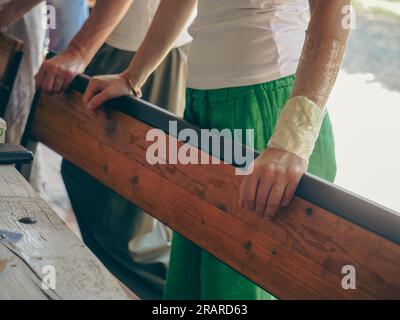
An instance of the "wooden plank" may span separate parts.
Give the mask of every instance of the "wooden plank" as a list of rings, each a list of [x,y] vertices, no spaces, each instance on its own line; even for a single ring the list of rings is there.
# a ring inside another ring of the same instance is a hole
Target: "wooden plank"
[[[80,92],[72,92],[63,96],[42,96],[36,111],[31,132],[34,137],[47,145],[129,200],[135,203],[161,221],[199,245],[281,299],[400,299],[400,246],[341,217],[299,198],[283,211],[274,222],[267,221],[250,212],[239,208],[237,204],[239,187],[243,178],[235,175],[234,168],[229,164],[211,165],[150,165],[146,160],[146,151],[151,143],[146,141],[146,134],[152,127],[119,111],[112,110],[110,120],[93,119],[85,111]],[[357,290],[344,290],[341,285],[343,277],[342,268],[347,265],[353,265],[357,272]]]
[[[18,298],[26,300],[48,300],[47,296],[43,291],[41,284],[38,278],[27,265],[5,246],[0,243],[0,256],[4,264],[4,268],[0,273],[0,300],[10,300]]]
[[[16,244],[5,241],[0,241],[0,260],[7,262],[4,270],[0,272],[0,300],[7,299],[78,299],[128,299],[127,294],[117,281],[71,231],[40,197],[35,193],[31,187],[13,167],[7,166],[0,166],[0,229],[21,233],[24,237]],[[56,271],[56,290],[45,290],[42,286],[42,281],[45,275],[42,268],[48,265],[53,266]],[[20,223],[19,220],[24,217],[31,217],[37,222],[31,225]]]

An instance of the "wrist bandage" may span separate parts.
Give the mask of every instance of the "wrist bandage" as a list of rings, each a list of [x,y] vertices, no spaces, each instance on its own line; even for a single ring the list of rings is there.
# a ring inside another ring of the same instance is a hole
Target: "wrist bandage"
[[[268,147],[284,150],[299,156],[308,162],[311,155],[314,149],[316,140],[317,140],[324,117],[325,113],[323,109],[318,106],[305,96],[297,96],[289,100],[282,111],[274,133],[268,144]]]

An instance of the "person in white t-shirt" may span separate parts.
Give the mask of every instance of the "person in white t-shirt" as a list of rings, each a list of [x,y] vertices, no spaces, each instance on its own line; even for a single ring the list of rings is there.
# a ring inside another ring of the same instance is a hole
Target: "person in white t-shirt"
[[[172,231],[165,226],[103,185],[68,161],[62,160],[62,175],[84,240],[87,245],[120,280],[133,289],[129,281],[133,272],[146,279],[158,289],[163,289],[169,260]],[[119,73],[126,69],[145,36],[160,2],[159,0],[122,0],[116,1],[98,0],[92,10],[87,21],[62,54],[44,62],[36,77],[36,86],[46,92],[59,93],[68,88],[76,75],[84,72],[89,75]],[[172,45],[172,49],[152,74],[142,89],[144,99],[181,115],[184,107],[187,69],[187,53],[192,39],[184,26]]]
[[[255,160],[253,169],[245,178],[238,193],[238,203],[233,205],[233,210],[247,209],[266,219],[265,224],[273,224],[280,209],[289,205],[302,176],[307,171],[331,181],[335,179],[336,169],[333,135],[330,121],[325,109],[328,98],[335,81],[343,56],[349,29],[345,22],[350,0],[185,0],[163,0],[155,19],[144,41],[127,70],[113,76],[92,78],[84,97],[88,109],[95,112],[105,100],[139,91],[149,75],[169,51],[171,45],[187,20],[193,8],[198,4],[198,16],[190,30],[194,40],[189,58],[189,74],[185,118],[200,127],[221,129],[254,129],[254,146],[262,154]],[[267,299],[272,297],[238,273],[178,234],[174,234],[166,293],[166,299]],[[264,266],[270,271],[272,288],[279,288],[278,259],[272,258],[271,264]],[[244,274],[252,266],[240,264]],[[280,255],[279,249],[275,249],[275,257]],[[252,241],[250,235],[242,241]]]

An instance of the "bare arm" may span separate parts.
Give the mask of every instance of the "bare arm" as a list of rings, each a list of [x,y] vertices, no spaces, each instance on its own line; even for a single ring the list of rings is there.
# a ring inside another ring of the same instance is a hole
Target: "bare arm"
[[[296,81],[292,97],[305,96],[322,108],[324,108],[336,79],[343,57],[345,46],[349,32],[349,30],[342,22],[344,17],[341,10],[346,6],[350,4],[351,0],[328,0],[322,1],[314,0],[310,0],[311,18],[304,47],[297,72]]]
[[[92,59],[96,53],[108,38],[119,23],[123,18],[132,4],[134,0],[116,0],[112,1],[106,0],[98,0],[91,11],[89,17],[81,29],[73,39],[68,47],[66,51],[79,56],[88,64]]]
[[[96,4],[92,10],[88,19],[63,53],[55,57],[44,62],[35,78],[36,80],[36,86],[46,92],[57,93],[67,89],[76,75],[82,73],[99,49],[108,38],[118,24],[123,18],[132,4],[134,0],[97,0]]]
[[[132,91],[138,93],[145,82],[150,75],[160,64],[169,52],[184,29],[188,22],[197,4],[197,0],[162,0],[151,26],[143,42],[127,70],[119,75],[93,77],[84,95],[84,100],[89,110],[95,111],[107,100],[121,96],[132,94]]]
[[[13,24],[20,19],[23,15],[29,11],[38,4],[44,0],[26,0],[24,1],[11,1],[2,6],[0,10],[0,30],[4,29]]]
[[[342,12],[343,7],[350,4],[350,0],[310,0],[311,18],[304,46],[296,75],[296,82],[291,98],[284,107],[274,133],[266,149],[255,162],[254,173],[245,178],[241,187],[240,205],[257,212],[261,216],[273,218],[279,209],[288,205],[292,199],[301,178],[307,170],[309,160],[314,148],[324,118],[326,103],[336,79],[342,60],[349,30],[342,23],[344,16]]]
[[[162,62],[172,48],[176,40],[183,31],[191,16],[197,4],[197,0],[162,0],[162,1],[144,41],[138,51],[131,63],[128,70],[128,74],[129,78],[136,87],[134,89],[140,89],[143,85],[149,76]]]

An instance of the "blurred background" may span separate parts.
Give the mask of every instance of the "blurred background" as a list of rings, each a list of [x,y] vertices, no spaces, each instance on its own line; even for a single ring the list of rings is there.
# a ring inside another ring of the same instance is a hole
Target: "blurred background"
[[[352,0],[356,10],[356,27],[351,33],[343,66],[329,104],[329,108],[334,126],[338,167],[338,172],[336,184],[390,208],[400,212],[400,53],[400,0]]]
[[[400,212],[400,45],[400,0],[353,0],[356,13],[356,25],[350,37],[344,63],[329,103],[329,108],[335,132],[338,169],[336,184],[355,193]],[[41,151],[45,156],[43,196],[67,224],[79,235],[79,232],[59,173],[60,169],[60,157],[50,150],[41,145]]]

